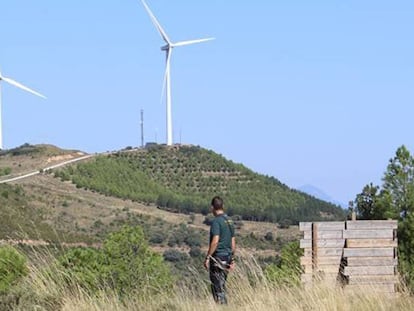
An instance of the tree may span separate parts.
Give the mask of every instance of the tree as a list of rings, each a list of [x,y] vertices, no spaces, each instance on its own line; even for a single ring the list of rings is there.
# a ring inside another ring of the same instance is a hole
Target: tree
[[[109,284],[121,294],[132,292],[144,294],[153,293],[159,293],[168,290],[172,284],[172,279],[168,267],[164,264],[162,256],[150,250],[141,228],[125,226],[118,232],[112,233],[105,241],[103,247],[103,253],[105,269],[104,277]]]
[[[394,218],[400,216],[404,218],[408,215],[408,213],[414,211],[414,159],[404,145],[397,149],[395,157],[389,161],[386,172],[383,179],[383,188],[390,196],[391,202],[392,204],[389,209],[389,216]]]
[[[358,194],[355,201],[356,203],[356,212],[359,219],[369,220],[374,219],[381,219],[383,216],[379,210],[377,203],[379,194],[378,192],[380,186],[375,186],[371,183],[365,186],[360,194]]]

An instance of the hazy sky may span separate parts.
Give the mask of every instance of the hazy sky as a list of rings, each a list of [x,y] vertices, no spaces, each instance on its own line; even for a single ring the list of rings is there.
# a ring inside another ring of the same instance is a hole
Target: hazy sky
[[[214,36],[214,41],[174,49],[172,61],[172,92],[174,141],[198,145],[215,151],[258,172],[273,176],[293,189],[308,183],[318,187],[337,200],[348,203],[368,183],[380,184],[389,159],[393,157],[398,147],[404,144],[414,154],[414,40],[414,1],[410,0],[313,0],[291,1],[263,0],[256,1],[228,0],[146,0],[172,41],[179,41]],[[160,48],[163,42],[139,0],[1,0],[0,65],[2,73],[46,95],[48,99],[44,100],[2,83],[4,145],[7,150],[25,143],[49,143],[64,148],[98,152],[140,145],[140,110],[144,109],[145,141],[165,142],[165,104],[161,96],[165,57]]]

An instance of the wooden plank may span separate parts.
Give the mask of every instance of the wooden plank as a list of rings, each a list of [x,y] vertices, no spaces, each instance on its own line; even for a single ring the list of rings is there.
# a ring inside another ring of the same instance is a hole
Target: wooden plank
[[[302,231],[311,231],[312,229],[312,222],[299,222],[299,230]]]
[[[307,240],[311,240],[312,238],[312,231],[304,231],[304,233],[303,238]]]
[[[335,256],[341,256],[343,252],[343,248],[320,248],[319,250],[318,248],[318,252],[319,260],[320,258],[328,256],[328,257]]]
[[[312,257],[301,257],[300,260],[300,265],[312,265]]]
[[[313,266],[312,264],[308,265],[310,264],[306,265],[304,265],[302,266],[303,272],[303,273],[308,274],[312,274],[314,271]]]
[[[330,256],[328,257],[322,257],[318,258],[318,264],[325,265],[337,265],[339,266],[341,262],[341,256]],[[311,265],[312,263],[312,258],[310,257],[301,257],[300,260],[300,264],[303,265]]]
[[[355,267],[345,266],[343,272],[344,276],[359,275],[394,275],[395,271],[395,266],[361,266]]]
[[[347,285],[345,288],[346,291],[354,291],[370,293],[394,293],[395,291],[395,285],[393,284],[360,284],[356,285]]]
[[[351,257],[394,257],[394,248],[346,248],[345,247],[343,256],[348,258]]]
[[[300,239],[300,248],[311,248],[312,246],[312,240],[308,239]]]
[[[345,223],[341,221],[341,222],[336,221],[332,221],[328,222],[314,222],[314,227],[317,226],[315,227],[319,230],[317,231],[328,230],[344,230],[345,228]]]
[[[340,248],[344,247],[345,243],[345,239],[320,239],[315,241],[318,248]],[[300,248],[311,248],[312,246],[312,240],[306,239],[301,239],[300,242]]]
[[[397,229],[399,223],[395,220],[358,220],[356,221],[348,221],[346,222],[346,226],[347,230],[352,230],[357,229],[355,230],[374,229]]]
[[[348,258],[347,259],[347,266],[396,266],[398,261],[397,258],[389,257],[350,257]]]
[[[342,239],[343,237],[343,230],[319,230],[316,235],[316,239],[318,240],[325,239]]]
[[[364,248],[375,247],[379,248],[392,247],[396,247],[398,246],[398,242],[397,240],[389,239],[361,239],[357,238],[359,239],[347,239],[346,242],[346,247],[349,248]]]
[[[318,248],[343,248],[345,244],[345,239],[318,239],[316,242]]]
[[[311,257],[312,259],[312,249],[310,248],[305,248],[304,251],[303,257]]]
[[[340,266],[336,264],[332,265],[326,265],[318,264],[318,266],[314,272],[321,272],[329,274],[338,274],[340,269]]]
[[[349,276],[348,279],[348,284],[352,285],[359,284],[383,284],[381,283],[388,284],[394,284],[398,283],[398,279],[397,276],[391,275],[380,275],[382,276],[374,275],[366,275],[362,276],[360,275],[357,275],[353,276]]]
[[[348,239],[393,239],[394,237],[394,230],[392,229],[380,229],[360,230],[350,230],[348,229],[343,231],[343,238]]]

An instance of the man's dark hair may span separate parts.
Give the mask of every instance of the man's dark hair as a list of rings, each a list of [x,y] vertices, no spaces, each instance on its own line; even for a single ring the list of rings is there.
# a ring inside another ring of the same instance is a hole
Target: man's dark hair
[[[215,196],[212,200],[211,205],[213,206],[214,210],[222,210],[223,208],[223,199],[221,197],[217,196]]]

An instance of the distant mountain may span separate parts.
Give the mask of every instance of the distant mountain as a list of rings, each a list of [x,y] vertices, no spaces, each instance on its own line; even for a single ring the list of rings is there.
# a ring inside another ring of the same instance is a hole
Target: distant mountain
[[[346,208],[347,207],[346,203],[337,201],[320,189],[315,186],[308,184],[307,184],[298,188],[298,190],[303,192],[314,197],[327,202],[333,203],[333,204],[341,206],[342,208]]]

